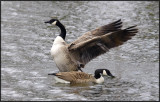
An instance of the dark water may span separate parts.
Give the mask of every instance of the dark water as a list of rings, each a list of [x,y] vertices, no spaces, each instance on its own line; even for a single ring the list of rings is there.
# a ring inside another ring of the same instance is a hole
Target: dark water
[[[130,101],[128,100],[137,101],[159,101],[159,5],[159,1],[76,1],[74,2],[64,1],[2,1],[1,3],[1,101],[36,101],[34,100],[43,101],[41,100],[48,101],[52,100],[56,101],[73,100],[99,100],[122,101]],[[50,55],[50,50],[54,39],[59,33],[58,27],[52,27],[44,24],[44,21],[48,20],[52,17],[57,17],[65,25],[67,32],[66,42],[71,42],[86,32],[95,28],[122,18],[123,24],[123,29],[129,26],[136,25],[139,29],[139,33],[131,40],[119,47],[112,49],[104,55],[98,57],[87,64],[85,69],[82,69],[88,73],[94,73],[94,70],[100,68],[107,68],[117,77],[113,79],[105,77],[105,81],[103,84],[83,85],[55,84],[53,77],[46,74],[58,70]]]

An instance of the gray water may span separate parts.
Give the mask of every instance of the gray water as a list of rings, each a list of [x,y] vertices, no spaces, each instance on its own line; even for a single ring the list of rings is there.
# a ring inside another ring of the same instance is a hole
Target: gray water
[[[1,4],[1,101],[53,101],[87,100],[98,101],[96,100],[117,101],[159,101],[159,5],[159,1],[71,1],[2,1]],[[60,31],[58,27],[54,27],[44,24],[44,22],[54,17],[58,18],[65,26],[67,31],[66,42],[71,42],[86,32],[119,19],[123,20],[123,28],[135,25],[139,28],[139,33],[130,40],[121,46],[112,49],[108,52],[96,58],[86,65],[86,68],[82,70],[87,73],[94,73],[94,70],[100,68],[108,68],[116,78],[112,79],[106,76],[104,84],[82,85],[56,84],[52,76],[48,76],[47,74],[58,70],[50,55],[50,51],[54,38],[58,35]]]

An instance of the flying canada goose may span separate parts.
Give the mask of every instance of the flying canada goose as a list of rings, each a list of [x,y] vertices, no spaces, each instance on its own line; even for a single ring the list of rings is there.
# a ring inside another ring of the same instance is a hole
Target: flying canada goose
[[[49,75],[53,75],[55,76],[55,80],[58,81],[55,83],[68,83],[72,84],[75,83],[73,84],[78,83],[87,83],[91,82],[96,83],[103,83],[104,81],[104,79],[102,75],[107,75],[113,78],[114,77],[110,72],[108,69],[97,69],[97,71],[96,69],[93,77],[93,75],[82,72],[77,71],[63,72],[48,74]]]
[[[138,32],[138,29],[134,28],[137,26],[132,26],[125,29],[121,29],[122,25],[121,19],[107,25],[102,26],[94,30],[88,32],[83,35],[71,43],[69,44],[68,45],[65,41],[66,33],[66,29],[58,19],[52,19],[49,21],[44,22],[47,23],[58,26],[60,28],[61,32],[55,39],[52,46],[51,51],[51,56],[53,57],[54,61],[61,72],[77,71],[79,70],[83,71],[80,69],[85,67],[84,66],[91,60],[100,55],[105,53],[111,48],[121,45],[128,40]]]

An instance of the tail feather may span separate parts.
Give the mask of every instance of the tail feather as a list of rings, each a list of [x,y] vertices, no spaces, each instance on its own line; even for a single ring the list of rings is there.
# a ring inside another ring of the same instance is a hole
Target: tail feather
[[[57,73],[50,73],[47,75],[52,75],[56,76]]]

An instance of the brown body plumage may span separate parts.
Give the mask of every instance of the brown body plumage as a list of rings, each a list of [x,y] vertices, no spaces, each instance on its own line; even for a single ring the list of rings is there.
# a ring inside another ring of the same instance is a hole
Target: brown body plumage
[[[82,83],[95,82],[96,81],[94,77],[95,76],[90,75],[92,74],[87,74],[83,72],[73,71],[69,72],[61,72],[56,74],[57,77],[61,79],[65,80],[71,83]]]
[[[127,41],[138,32],[138,29],[134,28],[137,26],[133,26],[125,29],[121,29],[122,25],[122,24],[121,20],[116,21],[107,25],[102,26],[94,30],[88,32],[83,35],[73,42],[69,44],[68,45],[65,41],[66,32],[64,26],[57,20],[53,19],[44,23],[47,23],[54,24],[61,28],[61,34],[56,38],[51,49],[51,54],[57,66],[61,72],[77,71],[80,68],[84,68],[85,65],[90,61],[96,57],[107,52],[110,49],[118,46],[123,44],[123,43]]]
[[[94,76],[90,74],[88,74],[84,72],[73,71],[67,72],[62,72],[49,74],[49,75],[53,75],[59,78],[58,80],[57,78],[57,81],[60,80],[59,82],[62,83],[68,83],[72,84],[83,83],[103,83],[104,81],[104,77],[103,79],[102,75],[107,75],[111,77],[114,77],[110,72],[108,69],[99,69],[95,70]]]

